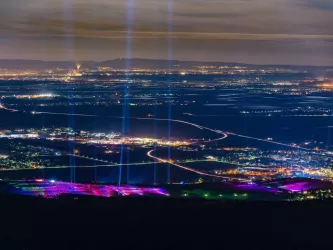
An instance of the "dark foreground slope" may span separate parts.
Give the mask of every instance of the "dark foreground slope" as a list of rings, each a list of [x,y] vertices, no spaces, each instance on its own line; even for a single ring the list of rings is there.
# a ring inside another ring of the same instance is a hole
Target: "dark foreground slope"
[[[318,249],[333,246],[331,237],[333,202],[280,203],[246,202],[228,203],[200,200],[186,200],[139,198],[117,198],[107,199],[84,197],[74,198],[64,198],[56,200],[7,195],[0,195],[1,215],[0,249],[149,249]]]

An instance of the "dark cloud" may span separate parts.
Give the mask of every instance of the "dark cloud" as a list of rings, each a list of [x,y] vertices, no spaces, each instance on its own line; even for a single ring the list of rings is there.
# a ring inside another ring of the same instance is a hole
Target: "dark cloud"
[[[333,11],[333,1],[331,0],[305,0],[301,3],[304,5],[308,7],[322,10],[327,11]]]

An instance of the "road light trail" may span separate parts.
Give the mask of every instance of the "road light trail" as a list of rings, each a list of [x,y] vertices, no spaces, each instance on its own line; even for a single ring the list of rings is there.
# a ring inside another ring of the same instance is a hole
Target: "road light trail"
[[[214,139],[210,139],[202,142],[208,143],[222,140],[226,139],[228,136],[228,134],[227,133],[223,133],[223,136],[219,138]]]
[[[0,102],[0,109],[1,109],[14,112],[18,112],[19,110],[7,108],[2,104]]]
[[[5,168],[0,169],[0,172],[14,171],[31,170],[50,169],[63,169],[72,168],[72,166],[48,166],[50,167],[31,168],[19,168],[13,169],[15,168],[7,169],[3,169]],[[74,167],[78,168],[94,168],[113,167],[119,167],[120,164],[119,163],[116,163],[112,164],[95,165],[77,166]],[[159,162],[153,161],[155,162],[147,162],[127,163],[123,163],[122,166],[136,166],[147,165],[162,164],[166,164],[163,162]],[[209,160],[187,160],[180,163],[187,163],[206,162],[212,162]]]
[[[147,120],[164,121],[168,121],[180,123],[196,127],[197,128],[202,130],[206,130],[223,135],[223,137],[208,141],[204,141],[207,142],[221,140],[226,138],[227,137],[227,133],[217,130],[216,130],[203,126],[193,123],[181,120],[177,120],[164,118],[155,118],[135,117],[129,117],[125,118],[124,116],[107,116],[108,118],[127,119]],[[38,115],[39,114],[59,115],[71,116],[90,117],[106,117],[104,116],[95,115],[83,114],[74,114],[62,113],[50,112],[46,112],[32,111],[32,114]]]
[[[250,139],[270,143],[287,147],[305,150],[314,152],[315,150],[307,148],[300,147],[278,142],[271,140],[267,140],[265,139],[248,136],[243,135],[230,132],[225,132],[218,130],[210,128],[193,123],[181,120],[168,119],[164,118],[156,118],[134,117],[128,117],[126,118],[122,116],[106,116],[110,118],[127,119],[147,120],[166,121],[170,121],[184,124],[196,127],[197,128],[203,130],[207,130],[218,134],[227,135],[231,135]],[[72,114],[64,113],[46,112],[32,111],[32,114],[36,114],[36,115],[40,114],[59,115],[71,116],[93,117],[106,117],[104,116],[97,115],[81,114]],[[0,108],[7,110],[2,104]],[[331,152],[324,150],[325,152],[330,154]],[[227,137],[223,136],[223,140]],[[11,110],[14,111],[19,111],[17,110]],[[317,154],[320,152],[316,152]]]
[[[163,163],[167,163],[169,164],[185,170],[196,173],[200,175],[201,175],[212,177],[225,178],[227,177],[223,177],[216,175],[208,174],[191,168],[180,165],[175,163],[170,160],[167,160],[153,156],[152,153],[156,150],[149,150],[151,151],[147,152],[147,156],[159,162]]]
[[[222,134],[224,136],[223,137],[215,139],[215,140],[219,139],[220,140],[224,139],[229,135],[231,135],[250,139],[254,140],[261,141],[278,145],[305,150],[308,151],[314,151],[313,149],[305,148],[291,145],[274,141],[248,136],[243,135],[230,132],[225,132],[218,130],[210,128],[193,123],[185,121],[179,120],[170,119],[170,121],[184,124],[196,127],[197,128],[203,130],[207,130],[218,134]],[[169,119],[163,118],[154,118],[134,117],[128,117],[127,119],[147,120],[168,121],[169,121]],[[64,113],[63,113],[41,112],[35,112],[35,114],[47,114],[62,115],[66,115],[68,116],[70,114]],[[96,115],[74,114],[71,115],[80,116],[84,116],[88,117],[93,116],[99,116],[97,115]],[[110,118],[114,118],[125,119],[125,117],[117,116],[107,116]],[[209,141],[204,141],[207,142],[211,142]]]
[[[308,151],[313,151],[313,149],[305,148],[297,146],[295,146],[287,144],[265,139],[257,138],[249,136],[242,135],[229,132],[229,133],[227,134],[232,135],[239,137],[251,139],[255,140],[260,141],[266,142],[279,145],[284,146],[300,149]]]
[[[166,160],[152,155],[152,152],[156,151],[154,150],[149,150],[151,151],[147,152],[147,156],[157,161],[162,163],[166,163],[191,172],[204,176],[219,178],[226,179],[230,180],[230,179],[242,181],[248,181],[248,179],[237,178],[221,176],[219,175],[210,174],[191,168],[175,163],[171,160]]]
[[[10,169],[0,169],[0,172],[14,171],[31,170],[50,169],[65,169],[74,167],[72,166],[49,166],[49,167],[31,168]],[[114,164],[97,165],[83,166],[75,166],[75,168],[94,168],[113,167],[118,167],[121,165],[116,163]],[[149,162],[147,163],[134,163],[122,164],[122,166],[133,166],[148,165],[152,165],[157,163],[155,162]],[[162,162],[158,162],[158,164],[162,164]]]
[[[104,160],[90,157],[86,156],[79,155],[75,154],[66,154],[66,156],[70,156],[79,158],[91,160],[104,163],[109,163],[109,161]]]

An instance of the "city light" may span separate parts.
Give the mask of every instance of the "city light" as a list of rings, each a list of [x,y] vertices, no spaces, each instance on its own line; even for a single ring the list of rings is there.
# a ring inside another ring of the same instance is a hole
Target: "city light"
[[[12,186],[11,192],[26,195],[37,196],[41,196],[47,198],[53,198],[58,197],[65,194],[80,195],[87,195],[104,197],[121,196],[151,195],[166,196],[167,194],[163,189],[159,188],[149,188],[130,186],[116,186],[108,185],[86,184],[82,184],[66,182],[50,180],[36,179],[35,180],[23,181],[15,181],[9,182]]]

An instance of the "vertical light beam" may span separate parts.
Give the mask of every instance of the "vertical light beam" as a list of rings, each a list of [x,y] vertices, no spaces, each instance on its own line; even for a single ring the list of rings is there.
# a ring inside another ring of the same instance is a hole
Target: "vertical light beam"
[[[170,142],[171,134],[171,120],[170,122],[172,112],[171,97],[170,99],[171,93],[171,76],[172,68],[173,48],[172,34],[173,28],[173,0],[168,0],[168,6],[167,4],[168,12],[168,91],[169,95],[168,108],[168,139]],[[170,183],[171,175],[171,168],[170,164],[168,164],[167,171],[167,182]],[[169,145],[168,150],[168,159],[170,160],[171,153],[171,149]]]
[[[128,126],[129,121],[128,116],[129,109],[128,106],[128,95],[130,86],[129,82],[130,80],[130,76],[132,53],[132,38],[134,19],[134,11],[135,1],[133,0],[128,0],[127,3],[127,30],[126,53],[126,69],[127,71],[126,76],[126,80],[123,91],[123,116],[124,118],[122,122],[122,137],[126,134]],[[120,160],[119,170],[118,185],[120,186],[121,185],[122,173],[122,166],[124,158],[124,145],[121,145]],[[129,165],[127,168],[127,183],[129,180]],[[129,160],[129,152],[127,149],[127,158],[126,156],[128,162]]]
[[[73,38],[72,33],[73,35],[72,10],[72,0],[63,0],[63,16],[65,28],[68,32],[70,34],[64,37],[66,43],[67,53],[72,61],[73,61],[74,56],[73,49]],[[73,114],[75,113],[74,110],[74,105],[71,105],[73,93],[72,91],[73,87],[71,83],[68,92],[68,103],[69,109],[68,124],[70,128],[74,129],[74,122],[75,122]],[[69,146],[70,162],[71,169],[70,170],[70,176],[71,182],[76,182],[75,161],[75,157],[73,156],[72,155],[74,151],[74,146],[73,142],[69,142]]]

